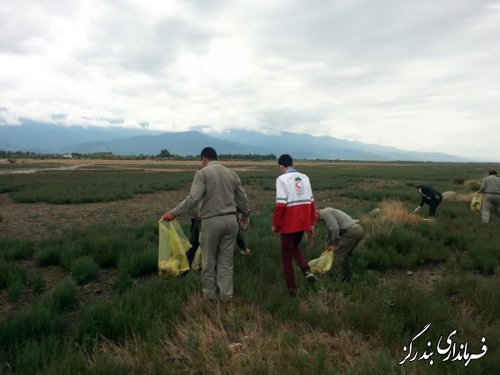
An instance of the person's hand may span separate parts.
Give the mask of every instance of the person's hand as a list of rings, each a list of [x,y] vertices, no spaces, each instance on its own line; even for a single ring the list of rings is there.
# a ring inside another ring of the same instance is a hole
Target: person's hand
[[[251,249],[246,248],[248,249],[242,250],[241,249],[240,254],[245,257],[250,257],[252,254],[250,250]]]
[[[171,221],[175,219],[174,215],[173,215],[172,211],[168,211],[164,213],[161,219],[161,220],[166,221]]]
[[[250,222],[248,217],[242,217],[240,220],[240,226],[243,231],[247,230],[249,226]]]
[[[335,251],[335,247],[332,243],[331,245],[329,245],[326,249],[327,253],[329,251]]]
[[[419,212],[419,211],[421,208],[422,207],[418,206],[412,211],[415,213]]]
[[[277,227],[273,225],[272,227],[272,231],[273,233],[277,233]]]

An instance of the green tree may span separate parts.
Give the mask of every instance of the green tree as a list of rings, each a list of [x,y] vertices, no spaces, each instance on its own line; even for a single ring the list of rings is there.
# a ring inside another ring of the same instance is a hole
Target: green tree
[[[159,157],[168,158],[171,156],[170,152],[166,149],[162,149],[159,155]]]

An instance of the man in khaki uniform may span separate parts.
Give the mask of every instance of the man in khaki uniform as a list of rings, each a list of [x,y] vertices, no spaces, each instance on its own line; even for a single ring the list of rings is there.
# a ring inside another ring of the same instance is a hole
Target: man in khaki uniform
[[[490,215],[490,211],[492,208],[496,210],[497,215],[500,219],[500,178],[499,178],[496,170],[489,171],[489,176],[485,177],[482,181],[479,192],[484,194],[481,212],[482,220],[483,223],[489,223]]]
[[[231,299],[233,294],[233,257],[238,229],[238,224],[236,214],[238,210],[242,213],[240,224],[244,229],[248,224],[248,218],[249,212],[247,198],[239,177],[235,172],[221,165],[217,160],[217,153],[212,147],[206,147],[201,151],[202,168],[196,172],[194,177],[189,195],[177,206],[163,215],[162,219],[169,221],[180,215],[185,213],[192,208],[198,206],[198,215],[201,219],[200,244],[203,252],[201,278],[204,299],[227,301]]]
[[[333,276],[343,281],[350,281],[352,277],[350,266],[350,261],[349,257],[352,256],[352,252],[364,235],[364,231],[358,220],[352,218],[341,210],[336,209],[329,207],[321,209],[316,209],[316,217],[317,221],[323,221],[328,231],[327,239],[328,247],[333,248],[334,254],[334,266],[331,272]]]

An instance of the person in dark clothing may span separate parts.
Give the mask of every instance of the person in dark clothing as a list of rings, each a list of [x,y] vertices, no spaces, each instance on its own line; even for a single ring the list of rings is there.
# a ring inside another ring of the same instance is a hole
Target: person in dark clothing
[[[429,217],[435,217],[437,207],[438,207],[442,200],[442,194],[436,190],[430,187],[423,185],[416,185],[417,190],[422,198],[420,204],[414,210],[414,212],[418,212],[425,203],[429,205]]]
[[[198,217],[191,218],[190,236],[189,240],[191,245],[191,248],[187,250],[186,255],[188,259],[190,267],[192,265],[196,252],[200,245],[199,238],[201,227],[201,219]],[[236,240],[237,244],[240,249],[240,254],[244,256],[251,256],[251,251],[247,248],[242,231],[240,226],[237,236]]]

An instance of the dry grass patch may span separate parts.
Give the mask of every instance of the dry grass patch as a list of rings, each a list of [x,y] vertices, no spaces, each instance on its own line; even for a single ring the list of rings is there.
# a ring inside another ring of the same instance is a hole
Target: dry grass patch
[[[422,222],[422,217],[410,211],[403,202],[395,200],[385,200],[380,203],[378,212],[371,214],[361,216],[360,220],[363,225],[368,231],[370,233],[378,233],[391,231],[394,226],[400,224],[416,225]]]
[[[181,373],[192,373],[198,371],[215,374],[228,373],[275,373],[303,366],[305,370],[323,366],[319,361],[329,365],[335,362],[348,367],[354,364],[357,358],[370,350],[368,343],[357,335],[349,331],[340,331],[334,335],[311,328],[307,323],[287,322],[280,324],[268,313],[262,311],[258,306],[236,300],[233,304],[208,306],[199,298],[192,298],[185,307],[183,324],[179,324],[172,337],[167,338],[164,343],[164,357],[182,364]],[[322,308],[326,310],[331,306],[330,299],[320,299],[326,301]]]
[[[458,193],[452,196],[448,199],[449,201],[466,202],[470,203],[472,200],[474,193],[475,192],[470,192],[466,193]]]
[[[334,369],[346,373],[377,350],[375,341],[347,329],[341,329],[333,335],[327,332],[313,328],[305,322],[277,322],[272,315],[263,311],[256,305],[237,299],[230,304],[206,304],[199,295],[191,297],[184,307],[183,316],[171,334],[163,339],[154,350],[136,339],[128,340],[123,344],[104,341],[89,362],[96,363],[95,359],[103,355],[123,364],[129,371],[139,373],[152,373],[161,368],[165,373],[188,374],[227,374],[298,373],[330,373]],[[320,295],[320,299],[326,301],[320,308],[327,310],[331,308],[332,301],[338,299]]]

